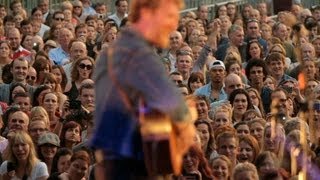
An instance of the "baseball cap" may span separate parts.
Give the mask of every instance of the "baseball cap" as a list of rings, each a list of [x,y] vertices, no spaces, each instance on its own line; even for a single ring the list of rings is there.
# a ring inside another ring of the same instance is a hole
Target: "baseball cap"
[[[214,62],[210,65],[210,69],[215,68],[217,68],[222,67],[225,71],[225,66],[223,62],[219,60],[217,60],[213,61]]]
[[[51,132],[47,132],[41,136],[40,137],[38,140],[38,146],[40,146],[46,144],[50,144],[55,146],[60,147],[60,141],[59,137],[55,134]]]

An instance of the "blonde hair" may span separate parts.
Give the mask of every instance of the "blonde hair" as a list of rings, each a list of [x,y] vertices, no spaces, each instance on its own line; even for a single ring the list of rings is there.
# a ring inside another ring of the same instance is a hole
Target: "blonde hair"
[[[30,112],[30,125],[31,123],[31,122],[39,120],[39,121],[43,121],[48,129],[50,125],[49,116],[46,110],[41,106],[36,106],[32,108]],[[41,115],[44,117],[41,119],[35,119],[36,114],[37,115]]]
[[[17,143],[24,143],[28,145],[29,147],[29,153],[27,159],[26,170],[27,175],[30,176],[33,169],[39,161],[39,160],[36,153],[35,147],[31,138],[27,133],[28,132],[21,131],[17,131],[19,132],[15,132],[13,136],[11,137],[9,141],[8,148],[5,150],[4,155],[5,160],[16,163],[17,165],[18,161],[14,154],[12,149],[16,142]]]
[[[285,131],[283,127],[280,123],[277,123],[275,126],[275,136],[277,136],[278,137],[280,142],[280,146],[277,152],[274,152],[278,158],[281,163],[283,159],[284,150],[285,146]],[[264,130],[263,137],[263,141],[261,149],[261,152],[266,151],[265,142],[265,138],[268,127],[269,129],[270,127],[271,131],[272,134],[271,123],[266,123]]]
[[[224,59],[224,63],[226,63],[230,61],[234,60],[240,63],[241,65],[242,61],[239,50],[233,46],[230,46],[226,51],[226,55]]]
[[[222,112],[228,114],[230,122],[231,124],[232,122],[232,108],[230,104],[223,104],[217,107],[213,110],[213,115],[212,117],[214,121],[216,115],[218,112]]]
[[[252,172],[255,177],[253,178],[255,179],[259,179],[258,173],[256,167],[252,163],[244,162],[246,163],[241,163],[237,164],[233,170],[232,176],[232,180],[236,180],[238,176],[239,173],[246,171]]]
[[[214,161],[219,160],[225,161],[228,167],[229,176],[231,176],[232,172],[232,167],[233,169],[232,165],[233,167],[232,163],[228,157],[224,155],[217,155],[219,156],[215,157],[211,160],[210,161],[210,165],[212,169],[213,167],[213,165]]]

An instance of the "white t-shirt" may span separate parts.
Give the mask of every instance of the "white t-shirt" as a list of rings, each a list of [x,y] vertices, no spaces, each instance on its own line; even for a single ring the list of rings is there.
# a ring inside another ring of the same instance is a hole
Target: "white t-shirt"
[[[46,164],[44,162],[40,162],[40,160],[32,170],[31,174],[28,178],[28,180],[36,180],[37,178],[46,177],[48,178],[49,176]],[[1,164],[0,169],[0,174],[3,175],[7,173],[7,165],[8,161],[5,161]],[[19,180],[21,179],[15,176],[10,180]]]

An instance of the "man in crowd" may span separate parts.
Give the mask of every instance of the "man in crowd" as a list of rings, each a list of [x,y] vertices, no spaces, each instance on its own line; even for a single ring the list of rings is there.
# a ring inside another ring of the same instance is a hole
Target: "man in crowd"
[[[61,46],[50,50],[49,53],[49,57],[51,61],[55,64],[59,65],[63,65],[67,63],[68,63],[69,55],[70,57],[68,46],[70,42],[73,38],[74,37],[72,32],[69,29],[65,28],[61,28],[58,35],[58,41],[60,45]]]
[[[128,8],[128,1],[126,0],[116,0],[115,3],[116,8],[116,12],[108,17],[110,18],[108,19],[113,19],[116,23],[118,27],[120,27],[121,21],[129,15],[127,14]]]
[[[195,94],[198,95],[204,95],[208,98],[210,103],[212,103],[218,101],[225,100],[227,99],[227,95],[223,88],[224,84],[224,79],[226,74],[224,62],[217,60],[213,62],[210,67],[210,76],[211,80],[208,84],[201,87],[195,91]]]

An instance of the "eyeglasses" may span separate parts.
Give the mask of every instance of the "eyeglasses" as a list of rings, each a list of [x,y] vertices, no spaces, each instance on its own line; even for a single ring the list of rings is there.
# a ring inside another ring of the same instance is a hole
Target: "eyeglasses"
[[[88,65],[84,64],[80,63],[82,64],[79,64],[79,66],[81,69],[85,69],[86,67],[87,70],[91,70],[92,69],[92,65]]]
[[[54,18],[56,21],[61,20],[59,21],[64,21],[64,18]]]
[[[25,78],[29,80],[32,79],[30,80],[35,80],[37,78],[34,76],[29,76],[29,75]]]

